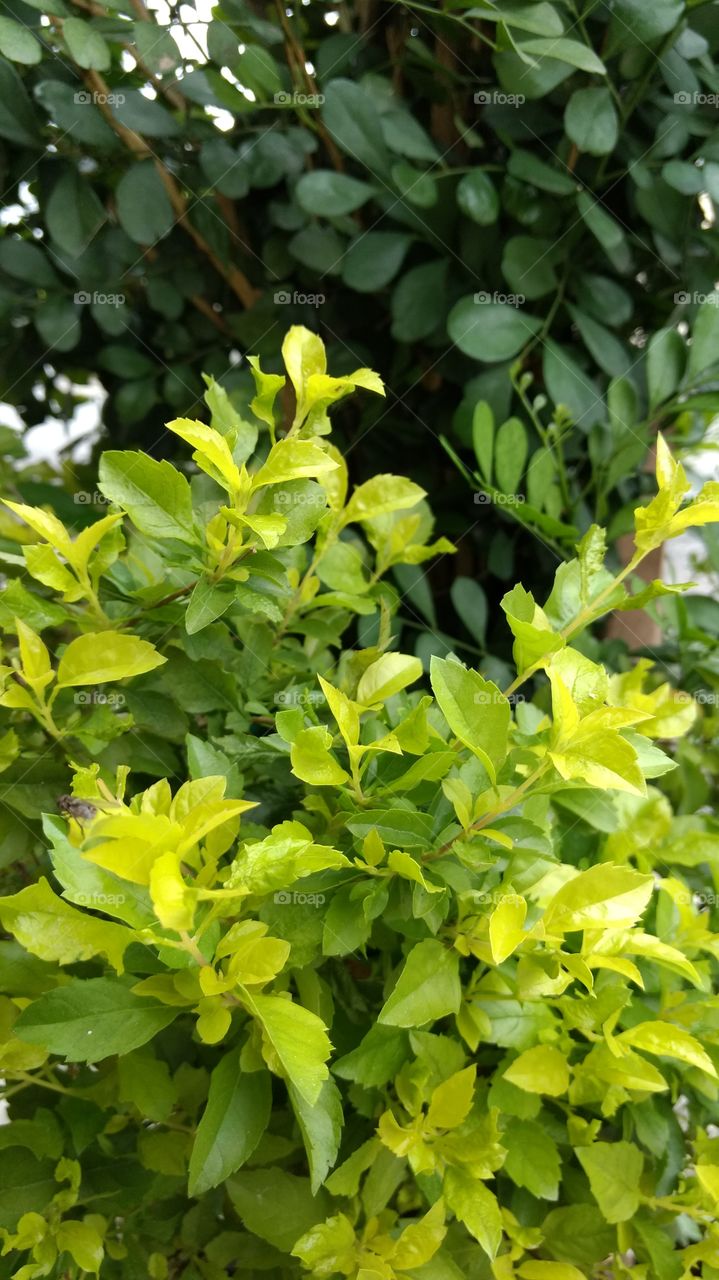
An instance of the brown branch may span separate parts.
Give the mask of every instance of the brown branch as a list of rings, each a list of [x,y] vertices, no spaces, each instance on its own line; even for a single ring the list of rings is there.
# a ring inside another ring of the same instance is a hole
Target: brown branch
[[[224,264],[197,228],[193,226],[189,219],[186,199],[175,179],[160,159],[153,154],[149,146],[141,136],[118,121],[108,105],[109,88],[98,71],[86,71],[84,75],[85,81],[97,97],[97,104],[109,124],[133,154],[148,157],[152,156],[154,165],[163,183],[178,223],[192,239],[197,247],[211,262],[246,308],[251,307],[260,295],[260,291],[255,288],[239,268],[230,263]]]
[[[85,82],[91,90],[95,103],[107,122],[124,144],[130,150],[136,155],[151,157],[152,152],[149,146],[140,135],[116,119],[108,103],[108,98],[112,96],[108,85],[101,75],[95,70],[87,70],[82,73]]]
[[[320,97],[317,84],[314,78],[307,70],[306,63],[307,59],[303,46],[295,34],[289,21],[284,7],[283,0],[274,0],[285,38],[285,50],[290,67],[295,66],[300,76],[304,81],[311,95]],[[322,138],[336,172],[343,172],[345,167],[344,159],[322,121],[318,120],[315,127]]]
[[[142,61],[136,49],[130,47],[129,51],[142,71],[150,78],[155,85],[176,108],[185,110],[186,100],[179,89],[164,84],[161,77],[156,77]],[[144,22],[154,23],[152,18],[142,0],[131,0],[132,5],[139,19]]]
[[[186,100],[178,88],[163,83],[162,78],[154,73],[142,59],[136,46],[128,42],[122,42],[122,46],[132,57],[146,78],[151,82],[158,92],[162,93],[174,108],[182,110],[186,108]],[[73,5],[88,13],[92,16],[107,18],[107,12],[102,6],[90,0],[72,0]],[[146,9],[144,15],[144,21],[153,21]]]
[[[392,86],[395,93],[398,97],[403,97],[404,85],[403,64],[401,56],[406,42],[406,23],[403,18],[397,23],[389,23],[386,29],[385,38],[392,68]]]
[[[434,54],[438,63],[450,73],[446,101],[432,103],[430,112],[431,122],[431,135],[444,152],[456,146],[461,137],[455,121],[455,110],[452,98],[451,75],[457,72],[458,62],[455,50],[445,41],[436,36],[434,46]]]
[[[356,0],[356,11],[359,17],[359,30],[361,34],[365,34],[374,26],[377,7],[377,0]]]
[[[194,294],[190,296],[190,300],[197,310],[204,314],[209,321],[222,333],[226,335],[230,332],[226,323],[207,300],[200,295]]]
[[[216,200],[221,213],[224,220],[227,224],[236,240],[242,242],[245,238],[242,233],[234,202],[231,198],[216,191]]]
[[[199,294],[192,294],[189,299],[192,304],[221,332],[226,335],[230,333],[228,326],[221,316],[215,311],[211,303]],[[157,250],[150,246],[145,249],[143,256],[149,263],[154,262],[158,256]]]

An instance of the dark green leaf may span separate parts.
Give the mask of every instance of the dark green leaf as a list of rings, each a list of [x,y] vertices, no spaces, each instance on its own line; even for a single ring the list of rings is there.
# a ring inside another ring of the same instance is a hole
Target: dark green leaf
[[[518,307],[514,307],[504,302],[492,302],[491,295],[482,293],[460,299],[450,313],[447,326],[450,338],[462,352],[478,360],[489,362],[505,360],[517,354],[541,328],[541,321]]]
[[[151,1039],[177,1016],[178,1009],[133,995],[126,985],[108,978],[74,979],[67,985],[41,996],[24,1011],[16,1025],[16,1034],[28,1043],[40,1045],[73,1062],[95,1062],[114,1055],[128,1053]]]
[[[153,162],[145,161],[129,168],[119,182],[116,193],[118,217],[123,228],[135,243],[152,246],[172,229],[175,217],[169,198]]]
[[[457,188],[457,203],[462,212],[481,226],[486,226],[496,222],[499,214],[499,197],[490,177],[483,170],[477,169],[461,178]]]
[[[403,233],[384,231],[371,231],[360,235],[349,245],[343,260],[342,278],[345,284],[360,292],[372,292],[385,286],[397,273],[411,244],[411,237]]]
[[[75,258],[86,250],[106,220],[106,213],[91,183],[83,179],[74,167],[66,166],[53,187],[45,209],[46,225],[53,240],[59,248]]]
[[[223,1182],[240,1168],[252,1154],[264,1133],[270,1116],[272,1093],[269,1074],[265,1071],[249,1073],[241,1071],[238,1056],[236,1052],[225,1054],[212,1073],[207,1104],[197,1129],[189,1166],[189,1194],[199,1196]]]
[[[594,155],[607,155],[615,148],[618,134],[618,118],[609,89],[601,87],[576,90],[567,104],[564,120],[566,133],[581,151]]]
[[[326,217],[337,217],[354,211],[366,202],[372,194],[372,189],[367,183],[361,182],[347,175],[327,170],[315,170],[302,176],[297,184],[296,195],[299,204],[309,213]]]

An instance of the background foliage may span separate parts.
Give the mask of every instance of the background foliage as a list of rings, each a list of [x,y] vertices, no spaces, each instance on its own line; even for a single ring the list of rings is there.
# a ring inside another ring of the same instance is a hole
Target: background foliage
[[[656,421],[675,422],[686,440],[702,435],[704,408],[680,413],[675,392],[708,394],[711,382],[695,359],[688,375],[681,337],[718,276],[712,200],[719,190],[716,48],[719,40],[716,3],[558,3],[404,4],[283,5],[228,0],[202,25],[189,5],[162,6],[159,22],[141,1],[8,0],[0,31],[4,188],[16,206],[0,242],[4,394],[30,422],[66,413],[91,374],[107,389],[104,422],[115,442],[138,440],[152,452],[175,448],[162,428],[167,404],[180,414],[195,413],[203,391],[202,369],[224,382],[240,406],[252,392],[243,356],[250,349],[275,360],[281,333],[294,319],[321,330],[339,371],[367,363],[381,372],[391,390],[386,404],[352,407],[338,422],[358,477],[380,468],[411,471],[420,483],[443,476],[438,498],[444,531],[463,539],[456,571],[482,580],[492,599],[527,566],[548,576],[593,516],[609,523],[612,536],[628,527]],[[476,405],[485,400],[504,430],[490,484],[527,499],[482,511],[441,448],[442,435],[467,459]],[[719,325],[716,307],[707,320],[712,364]],[[533,424],[524,399],[543,396]]]

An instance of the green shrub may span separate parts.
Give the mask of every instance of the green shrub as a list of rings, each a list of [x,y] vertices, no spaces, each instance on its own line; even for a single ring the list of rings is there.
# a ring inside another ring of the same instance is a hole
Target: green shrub
[[[362,1280],[576,1280],[581,1276],[710,1277],[719,1271],[714,1213],[719,1195],[716,999],[710,993],[719,952],[714,893],[719,837],[707,816],[676,818],[654,782],[674,766],[665,746],[692,728],[699,706],[654,678],[646,663],[612,676],[590,656],[592,622],[669,590],[658,583],[630,595],[634,570],[650,550],[688,527],[719,520],[719,485],[711,483],[686,506],[686,476],[659,437],[656,497],[636,511],[635,556],[617,576],[605,569],[605,535],[593,525],[542,607],[519,585],[502,602],[513,637],[516,677],[506,691],[453,658],[433,659],[427,693],[419,660],[392,647],[397,592],[383,577],[393,564],[417,565],[450,545],[430,541],[432,521],[418,486],[383,474],[347,492],[346,464],[327,438],[329,407],[354,390],[383,392],[371,370],[329,377],[320,340],[294,327],[282,348],[296,407],[287,433],[276,435],[276,397],[288,389],[255,362],[254,422],[239,416],[215,382],[207,389],[212,425],[177,419],[169,427],[193,448],[194,474],[139,453],[106,452],[98,483],[112,510],[73,536],[48,508],[9,501],[24,568],[6,590],[3,756],[15,804],[32,819],[32,774],[49,752],[73,784],[46,816],[35,881],[0,899],[1,1064],[11,1123],[0,1130],[2,1277],[289,1277]]]

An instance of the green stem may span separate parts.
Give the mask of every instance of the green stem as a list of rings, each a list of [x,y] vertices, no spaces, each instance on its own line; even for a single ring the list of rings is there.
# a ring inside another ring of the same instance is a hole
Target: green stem
[[[71,1097],[83,1096],[77,1091],[72,1090],[39,1076],[34,1076],[29,1073],[17,1071],[12,1075],[19,1076],[24,1083],[22,1087],[36,1086]]]
[[[281,623],[276,634],[275,643],[283,637],[289,625],[301,602],[304,589],[310,579],[322,557],[332,545],[338,536],[340,531],[338,527],[330,527],[321,548],[316,550],[308,567],[302,577],[287,606]]]
[[[180,932],[181,945],[183,949],[189,953],[199,966],[203,968],[208,966],[209,962],[202,953],[196,941],[185,931]]]
[[[77,576],[79,583],[83,590],[85,598],[89,604],[91,614],[102,630],[107,629],[113,626],[112,620],[108,618],[103,609],[96,591],[93,587],[87,570],[77,571]]]
[[[571,517],[572,505],[562,445],[561,436],[558,434],[554,442],[550,441],[549,432],[545,428],[521,384],[521,380],[517,380],[514,387],[537,432],[544,447],[555,459],[560,490],[562,496],[563,508],[568,517]]]
[[[490,825],[495,820],[512,809],[547,769],[549,765],[548,759],[544,758],[534,772],[512,791],[498,807],[483,816],[464,830],[455,835],[437,850],[423,858],[423,862],[433,861],[444,855],[452,846],[457,841]]]
[[[607,599],[629,574],[635,570],[648,552],[636,552],[628,563],[613,579],[611,583],[564,628],[558,633],[564,641],[568,641],[576,632],[591,622],[595,621],[601,616],[603,611],[597,612],[598,606]],[[504,696],[508,697],[542,667],[545,661],[544,656],[535,663],[517,676],[504,692]]]
[[[477,474],[472,475],[444,436],[440,436],[440,442],[452,460],[465,478],[472,487],[476,486],[490,497],[495,504],[499,506],[519,524],[555,553],[559,559],[566,561],[569,557],[567,552],[554,538],[536,529],[529,519],[524,518],[521,512],[521,503],[508,503],[506,499],[508,495],[503,494],[496,488]]]

